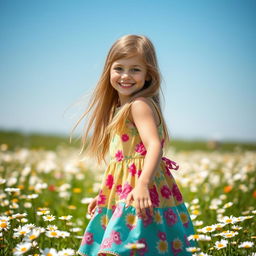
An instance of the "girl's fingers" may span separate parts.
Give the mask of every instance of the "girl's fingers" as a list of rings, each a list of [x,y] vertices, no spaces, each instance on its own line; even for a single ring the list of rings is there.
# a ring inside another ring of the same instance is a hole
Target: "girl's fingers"
[[[147,205],[146,204],[146,200],[144,200],[146,199],[142,200],[141,199],[140,204],[142,215],[142,217],[145,218],[147,217],[146,212]]]
[[[153,216],[154,212],[153,214],[153,206],[150,199],[148,199],[148,207],[150,211],[151,216]]]

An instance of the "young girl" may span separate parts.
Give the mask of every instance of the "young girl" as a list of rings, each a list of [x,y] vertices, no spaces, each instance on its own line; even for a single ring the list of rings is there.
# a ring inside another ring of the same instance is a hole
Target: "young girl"
[[[108,53],[103,72],[91,99],[90,106],[77,123],[76,126],[87,113],[94,108],[83,138],[83,150],[91,125],[95,126],[87,149],[87,153],[98,158],[98,162],[105,161],[105,155],[109,152],[110,160],[104,175],[99,193],[88,206],[88,212],[92,217],[85,231],[78,253],[87,256],[104,256],[109,255],[128,256],[135,255],[135,250],[131,250],[128,245],[137,246],[136,255],[154,256],[159,255],[192,255],[185,248],[195,246],[194,242],[188,240],[188,236],[194,234],[194,228],[180,191],[172,175],[173,170],[177,171],[178,165],[173,161],[163,156],[163,152],[168,145],[169,137],[166,125],[162,113],[159,100],[160,78],[154,47],[148,37],[135,35],[126,35],[115,42]]]

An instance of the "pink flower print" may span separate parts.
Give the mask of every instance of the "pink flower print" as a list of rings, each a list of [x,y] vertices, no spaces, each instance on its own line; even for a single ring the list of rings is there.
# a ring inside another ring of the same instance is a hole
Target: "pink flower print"
[[[149,210],[150,209],[146,209],[146,218],[142,218],[144,227],[145,227],[152,223],[153,219],[154,218],[150,215]]]
[[[171,247],[173,252],[175,256],[179,254],[182,250],[183,245],[180,239],[176,239],[171,242]]]
[[[97,207],[98,211],[98,214],[102,213],[103,209],[102,211],[102,207]]]
[[[138,249],[137,250],[137,254],[142,255],[143,255],[148,251],[148,247],[145,239],[143,238],[141,239],[140,239],[135,243],[142,243],[146,246],[144,248]]]
[[[177,221],[177,216],[171,208],[168,209],[168,210],[164,212],[164,215],[166,219],[168,225],[170,226],[174,225]]]
[[[158,233],[158,237],[161,238],[159,239],[165,241],[166,239],[166,233],[164,232],[159,231]]]
[[[114,218],[118,218],[122,216],[123,210],[122,206],[119,204],[120,205],[116,205],[118,206],[116,207],[114,212],[113,215]]]
[[[123,142],[125,142],[129,140],[129,138],[128,134],[122,134],[121,138]]]
[[[172,193],[169,187],[165,185],[163,185],[161,189],[161,193],[163,197],[168,199],[171,195]]]
[[[132,175],[133,177],[136,173],[136,167],[134,163],[133,163],[128,167],[129,171]]]
[[[121,195],[122,191],[122,185],[120,184],[116,186],[116,191],[119,196]]]
[[[87,244],[92,244],[94,241],[93,237],[93,233],[87,232],[86,232],[83,237],[82,241],[82,245]]]
[[[118,160],[118,162],[123,160],[124,158],[124,156],[122,150],[118,150],[115,155],[116,159],[117,162]]]
[[[173,184],[172,190],[173,194],[175,197],[177,201],[182,201],[183,197],[182,199],[182,195],[177,185],[178,184]]]
[[[139,178],[142,172],[142,170],[138,170],[137,173],[137,174]]]
[[[113,175],[109,174],[107,177],[106,181],[106,185],[110,190],[112,188],[114,181]]]
[[[116,208],[116,205],[112,205],[112,211],[114,212]]]
[[[111,241],[117,244],[121,244],[122,242],[122,241],[120,237],[120,233],[116,231],[113,230],[110,235],[110,239],[113,240]]]
[[[105,238],[102,242],[100,246],[100,249],[110,248],[111,247],[113,242],[111,238]]]
[[[139,154],[143,156],[146,155],[147,151],[143,143],[141,142],[135,146],[135,151],[139,153],[141,153]]]
[[[105,204],[106,200],[106,197],[103,193],[102,189],[101,189],[99,194],[98,197],[97,203],[98,205],[103,204]]]
[[[157,190],[156,191],[156,187],[154,184],[153,188],[149,189],[151,201],[153,205],[153,208],[155,205],[155,207],[159,206],[159,201],[160,203],[159,198],[159,196]]]
[[[126,199],[126,198],[133,188],[132,186],[128,184],[128,183],[127,181],[123,188],[122,193],[120,195],[120,199]]]

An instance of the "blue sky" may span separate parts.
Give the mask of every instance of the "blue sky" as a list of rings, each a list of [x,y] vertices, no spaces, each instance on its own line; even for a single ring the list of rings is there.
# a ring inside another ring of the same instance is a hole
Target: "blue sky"
[[[142,34],[148,36],[154,44],[156,49],[160,68],[164,79],[161,87],[164,93],[163,110],[172,138],[197,139],[216,139],[225,140],[256,141],[256,99],[256,50],[255,19],[256,1],[252,0],[168,0],[110,1],[24,0],[0,0],[0,129],[18,129],[24,132],[35,132],[69,134],[73,126],[83,111],[89,96],[97,82],[102,70],[107,52],[116,39],[126,34]],[[77,131],[82,131],[82,124]]]

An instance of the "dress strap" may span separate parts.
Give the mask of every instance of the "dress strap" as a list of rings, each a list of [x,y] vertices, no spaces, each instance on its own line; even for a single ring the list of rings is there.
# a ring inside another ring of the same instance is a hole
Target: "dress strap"
[[[150,100],[153,104],[157,111],[159,118],[160,122],[159,127],[162,123],[162,116],[160,112],[159,108],[156,103],[151,97],[147,97],[149,100],[150,98]]]

